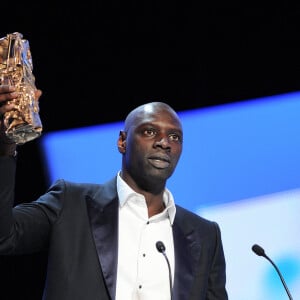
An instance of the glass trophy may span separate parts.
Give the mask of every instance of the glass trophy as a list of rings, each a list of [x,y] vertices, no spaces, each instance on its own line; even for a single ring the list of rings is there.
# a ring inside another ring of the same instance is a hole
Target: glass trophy
[[[7,84],[14,85],[18,94],[17,98],[9,101],[15,105],[15,109],[4,114],[3,121],[6,128],[6,136],[17,144],[23,144],[40,136],[42,132],[42,125],[39,114],[39,103],[35,96],[36,89],[35,82],[35,78],[32,72],[33,67],[31,54],[28,40],[24,39],[22,33],[14,32],[16,33],[7,34],[7,36],[0,39],[0,80],[1,84]]]

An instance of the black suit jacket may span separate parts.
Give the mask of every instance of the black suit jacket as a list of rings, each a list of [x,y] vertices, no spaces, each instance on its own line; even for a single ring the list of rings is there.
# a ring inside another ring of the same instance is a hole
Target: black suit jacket
[[[13,255],[31,253],[48,248],[49,255],[46,280],[43,300],[106,300],[115,298],[117,269],[118,235],[118,199],[116,185],[116,177],[104,184],[88,184],[76,183],[59,180],[52,185],[47,192],[34,202],[24,203],[13,208],[13,197],[15,170],[15,161],[11,158],[0,158],[0,254]],[[177,206],[176,215],[173,226],[175,257],[175,271],[173,293],[173,300],[228,300],[225,285],[225,262],[219,226],[215,223]]]

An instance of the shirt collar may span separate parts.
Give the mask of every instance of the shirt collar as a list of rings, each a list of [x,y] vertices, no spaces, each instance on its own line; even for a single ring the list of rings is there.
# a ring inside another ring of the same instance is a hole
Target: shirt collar
[[[117,190],[119,199],[119,203],[121,207],[125,204],[128,199],[133,195],[139,196],[144,198],[144,196],[136,192],[122,179],[120,175],[120,171],[119,170],[117,177]],[[176,208],[174,198],[171,192],[166,188],[165,189],[163,195],[163,199],[169,218],[171,224],[173,224],[175,217],[176,212]]]

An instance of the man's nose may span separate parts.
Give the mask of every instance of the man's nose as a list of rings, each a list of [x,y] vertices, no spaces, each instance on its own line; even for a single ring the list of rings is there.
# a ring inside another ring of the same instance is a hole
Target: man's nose
[[[170,145],[168,136],[161,136],[159,137],[158,137],[155,143],[155,146],[160,146],[164,148],[169,147]]]

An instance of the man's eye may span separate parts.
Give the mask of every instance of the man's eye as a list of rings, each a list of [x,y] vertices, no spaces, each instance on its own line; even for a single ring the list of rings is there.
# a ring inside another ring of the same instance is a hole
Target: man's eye
[[[148,129],[144,131],[145,135],[150,136],[155,135],[155,131],[151,129]]]
[[[168,137],[171,139],[169,140],[176,141],[180,142],[181,141],[181,137],[179,135],[175,134],[172,134]]]

